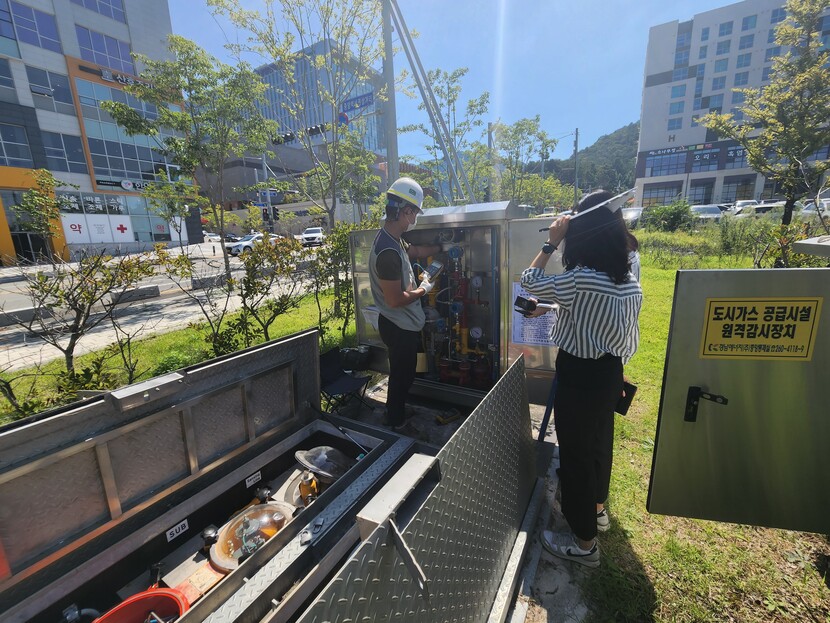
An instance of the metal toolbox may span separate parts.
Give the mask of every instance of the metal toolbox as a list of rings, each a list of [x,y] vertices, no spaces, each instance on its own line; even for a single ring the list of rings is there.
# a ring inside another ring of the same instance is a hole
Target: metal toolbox
[[[356,581],[351,560],[369,548],[386,548],[393,519],[399,543],[383,556],[384,565],[403,565],[384,594],[401,591],[400,604],[425,600],[423,592],[412,592],[409,578],[423,568],[422,586],[439,588],[430,621],[447,620],[442,613],[453,583],[478,582],[466,620],[481,620],[494,601],[527,519],[531,491],[538,487],[521,357],[442,450],[390,432],[334,416],[319,417],[318,332],[308,331],[83,401],[0,429],[0,620],[6,622],[92,620],[102,623],[177,619],[180,623],[324,620],[334,607],[342,618],[356,605],[329,601],[325,587]],[[348,458],[344,467],[306,508],[295,488],[311,449],[332,448]],[[216,564],[213,552],[225,542],[239,556],[228,569]],[[372,615],[381,618],[387,606],[370,599]],[[260,514],[265,507],[254,492],[283,513]],[[443,547],[433,539],[451,533],[457,536]],[[454,564],[432,567],[460,556],[463,575]],[[470,551],[479,551],[476,565],[463,562]],[[278,516],[280,528],[262,537]],[[271,492],[256,491],[268,483]]]

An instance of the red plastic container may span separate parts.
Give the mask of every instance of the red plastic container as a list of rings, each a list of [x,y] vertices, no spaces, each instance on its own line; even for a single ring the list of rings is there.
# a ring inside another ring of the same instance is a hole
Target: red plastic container
[[[152,588],[130,597],[95,620],[93,623],[144,623],[147,619],[151,612],[163,618],[174,616],[180,616],[189,608],[190,604],[184,595],[179,590],[164,588]]]

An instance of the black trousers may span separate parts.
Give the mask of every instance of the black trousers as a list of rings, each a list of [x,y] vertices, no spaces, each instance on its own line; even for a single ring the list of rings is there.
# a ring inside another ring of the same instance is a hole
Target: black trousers
[[[620,358],[607,355],[597,360],[574,357],[560,349],[556,362],[557,386],[554,402],[555,427],[560,450],[560,479],[562,511],[574,534],[580,539],[591,540],[597,535],[596,518],[596,504],[605,502],[608,497],[612,464],[614,428],[614,409],[623,389],[623,366]]]
[[[396,426],[403,424],[405,420],[405,400],[415,377],[417,362],[417,354],[420,341],[420,332],[402,329],[381,314],[378,321],[378,327],[381,338],[388,350],[389,366],[389,376],[387,392],[387,417],[390,424]]]

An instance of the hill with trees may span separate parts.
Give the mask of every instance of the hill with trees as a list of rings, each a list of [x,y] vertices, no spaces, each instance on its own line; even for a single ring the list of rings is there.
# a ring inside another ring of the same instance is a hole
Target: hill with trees
[[[592,145],[578,152],[578,168],[579,186],[585,192],[599,187],[611,190],[623,190],[633,187],[634,183],[636,158],[639,133],[639,122],[633,122],[607,135],[603,135]],[[545,162],[545,174],[554,173],[562,183],[572,185],[574,181],[574,166],[573,157],[566,159],[553,159]],[[529,171],[533,173],[541,173],[541,162],[535,161],[528,164]]]

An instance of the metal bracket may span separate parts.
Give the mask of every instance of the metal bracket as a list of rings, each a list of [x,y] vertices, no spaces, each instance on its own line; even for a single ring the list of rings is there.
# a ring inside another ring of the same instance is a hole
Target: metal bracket
[[[415,558],[411,550],[408,546],[394,521],[390,518],[389,520],[390,530],[389,532],[396,548],[403,561],[419,588],[423,598],[428,602],[430,597],[427,579],[422,569]]]
[[[724,396],[709,393],[702,390],[702,388],[695,386],[690,386],[688,390],[685,410],[684,421],[689,422],[697,422],[697,412],[700,399],[708,400],[720,404],[724,405],[728,404],[728,399]]]

